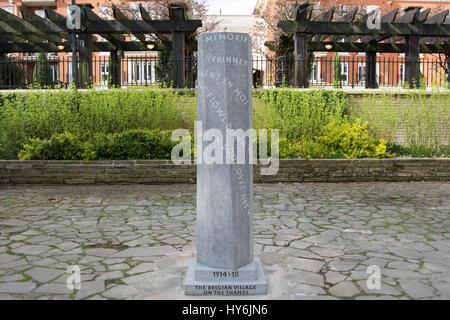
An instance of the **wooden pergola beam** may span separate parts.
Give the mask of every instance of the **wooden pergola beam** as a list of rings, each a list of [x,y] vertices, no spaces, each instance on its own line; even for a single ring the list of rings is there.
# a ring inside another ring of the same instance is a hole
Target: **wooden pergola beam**
[[[161,41],[166,48],[170,48],[172,44],[172,41],[167,37],[170,37],[166,34],[158,33],[160,32],[155,32],[156,37]],[[149,14],[142,5],[143,4],[139,4],[139,9],[143,20],[150,25],[151,25],[152,21],[153,21],[150,15]]]
[[[88,21],[86,22],[86,26],[83,32],[91,34],[116,35],[119,37],[124,34],[148,34],[153,33],[170,34],[176,32],[192,33],[202,26],[202,20],[183,20],[179,21],[169,20],[152,20],[148,21],[140,20],[114,21],[116,20],[103,20],[90,10],[87,10]],[[62,30],[67,33],[71,32],[66,27],[66,18],[45,6],[47,16],[53,24],[48,23],[48,21],[43,21],[39,29],[34,26],[35,22],[31,23],[3,10],[0,11],[0,21],[4,21],[11,27],[10,31],[0,30],[0,35],[8,33],[16,35],[25,34],[31,34],[38,35],[54,42],[59,41],[55,36],[60,35]],[[60,28],[54,28],[55,25]]]
[[[0,10],[0,21],[4,22],[10,27],[11,31],[6,33],[10,33],[14,35],[28,34],[35,35],[39,35],[39,37],[49,41],[57,42],[60,41],[60,37],[56,36],[55,33],[60,33],[60,31],[53,28],[47,24],[40,24],[38,28],[33,24],[26,20],[20,18],[4,10]],[[5,32],[0,31],[0,34]],[[45,32],[50,31],[52,32]]]
[[[23,20],[27,21],[34,25],[37,29],[41,30],[45,30],[46,27],[50,27],[58,31],[59,31],[60,37],[56,36],[55,37],[54,39],[57,39],[58,42],[62,41],[61,37],[67,39],[70,37],[68,33],[57,25],[51,21],[48,21],[30,11],[24,7],[20,6],[19,5],[19,9],[22,15]]]
[[[125,37],[121,34],[116,34],[104,33],[99,30],[96,33],[107,40],[114,45],[117,49],[122,50],[123,50],[122,45],[125,40]],[[92,7],[89,3],[88,5],[82,4],[84,5],[80,5],[85,14],[87,19],[86,24],[86,30],[83,31],[86,33],[90,33],[85,31],[88,29],[87,26],[90,22],[104,22],[108,24],[113,21],[109,21],[103,20],[96,14],[92,11]],[[131,31],[127,30],[123,33],[128,33]],[[121,22],[115,21],[120,24]]]
[[[118,8],[114,5],[112,5],[113,14],[115,19],[120,22],[122,23],[123,22],[129,21],[128,17],[123,13],[121,12],[119,8]],[[144,35],[142,34],[136,33],[132,33],[134,36],[144,44],[145,44],[146,40]]]
[[[48,40],[39,37],[39,36],[31,34],[28,34],[14,33],[15,30],[8,24],[2,21],[0,21],[0,33],[4,32],[6,34],[2,35],[2,38],[9,39],[13,41],[17,41],[19,43],[26,42],[30,43],[34,43],[36,45],[32,47],[39,50],[29,51],[32,52],[44,51],[42,44],[48,42],[44,42]],[[50,43],[50,47],[56,49],[56,46],[52,43]]]
[[[428,24],[442,24],[446,21],[445,20],[449,13],[449,10],[447,9],[432,16],[427,18],[427,20],[423,23]]]
[[[4,42],[0,42],[0,53],[21,52],[36,52],[40,51],[49,52],[71,52],[71,48],[67,47],[62,50],[58,50],[57,46],[52,43],[40,43],[40,44],[21,42],[16,42],[12,43],[7,41],[2,41]],[[92,51],[95,52],[116,51],[116,47],[108,42],[103,42],[99,41],[97,42],[93,42],[92,47]],[[139,41],[133,41],[131,42],[124,42],[123,45],[124,51],[148,51],[147,47]]]
[[[361,43],[353,42],[355,43],[335,42],[307,42],[307,51],[319,51],[342,52],[369,52],[392,53],[402,53],[406,51],[406,44],[404,43],[399,44],[389,43]],[[421,44],[419,47],[419,53],[444,53],[449,52],[449,45],[447,44],[433,43],[435,44]],[[326,44],[332,45],[332,49],[327,50],[325,47]]]
[[[354,7],[347,13],[342,17],[337,20],[337,21],[350,23],[353,22],[356,16],[357,10],[358,12],[358,7]],[[324,38],[329,38],[329,42],[330,41],[334,42],[338,40],[338,36],[332,36],[328,35]]]
[[[381,17],[381,23],[393,23],[395,20],[399,12],[399,9],[397,8],[387,13]],[[361,38],[361,42],[374,42],[372,41],[378,42],[383,40],[386,39],[386,36],[382,37],[371,36],[369,37],[365,37]]]
[[[291,33],[300,32],[310,34],[315,34],[320,33],[325,34],[349,36],[347,35],[368,36],[374,35],[383,36],[402,36],[409,35],[442,37],[446,37],[450,36],[450,25],[445,24],[441,24],[437,26],[433,24],[417,24],[395,23],[381,23],[380,29],[374,30],[367,27],[366,23],[358,22],[349,23],[339,22],[317,22],[313,21],[299,24],[294,21],[285,20],[278,23],[278,26],[286,32]]]

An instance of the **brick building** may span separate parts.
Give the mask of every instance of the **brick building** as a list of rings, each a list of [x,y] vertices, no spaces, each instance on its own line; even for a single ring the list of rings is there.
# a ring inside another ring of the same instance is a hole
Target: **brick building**
[[[315,1],[310,1],[313,7],[312,14],[313,18],[335,6],[334,17],[339,17],[347,13],[356,6],[360,7],[356,16],[371,12],[378,8],[384,14],[397,8],[402,9],[409,7],[420,7],[424,10],[430,7],[430,15],[450,8],[450,0],[327,0]],[[404,53],[378,53],[376,70],[378,83],[382,86],[398,86],[403,84],[405,73]],[[338,53],[341,63],[341,77],[343,81],[343,85],[360,86],[364,84],[365,74],[365,53],[347,52]],[[314,52],[314,61],[312,65],[309,81],[311,85],[332,85],[333,62],[334,52]],[[426,85],[430,86],[436,83],[442,84],[445,80],[446,76],[442,67],[443,58],[435,54],[420,54],[421,61],[420,68]],[[292,12],[295,0],[258,0],[255,9],[255,14],[265,16],[274,26],[282,11]],[[273,41],[276,37],[276,28],[267,27],[265,36],[267,41]],[[270,58],[274,53],[267,48],[266,53]],[[403,14],[400,10],[399,15]]]

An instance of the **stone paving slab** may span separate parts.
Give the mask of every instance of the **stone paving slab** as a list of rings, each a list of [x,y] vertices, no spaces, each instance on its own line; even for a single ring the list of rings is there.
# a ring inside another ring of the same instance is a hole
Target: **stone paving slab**
[[[242,297],[249,299],[450,299],[450,182],[411,182],[407,183],[294,183],[254,185],[254,254],[261,259],[268,283],[268,296]],[[0,187],[0,299],[209,299],[209,297],[184,296],[182,285],[189,261],[195,254],[195,207],[196,189],[193,184],[167,185],[9,186]],[[70,275],[66,268],[77,265],[81,271],[81,289],[68,289],[66,282]],[[380,267],[380,289],[368,287],[369,267]]]

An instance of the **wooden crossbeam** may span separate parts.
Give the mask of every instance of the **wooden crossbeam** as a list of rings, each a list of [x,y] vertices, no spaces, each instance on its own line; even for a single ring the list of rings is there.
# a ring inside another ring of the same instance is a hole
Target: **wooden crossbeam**
[[[125,37],[121,34],[112,34],[104,33],[100,31],[96,32],[96,33],[111,43],[117,48],[115,49],[123,50],[122,45],[125,40]],[[96,14],[92,11],[92,6],[90,5],[81,5],[82,9],[84,12],[88,21],[87,20],[87,24],[92,21],[97,22],[103,22],[108,24],[111,22],[109,21],[103,20]],[[127,32],[123,32],[128,34],[128,29]],[[121,22],[116,22],[119,23],[123,23]]]
[[[37,52],[41,51],[46,52],[71,52],[71,48],[65,48],[64,50],[60,50],[52,43],[41,43],[37,45],[33,43],[16,42],[12,43],[4,41],[0,41],[0,53],[15,52]],[[148,48],[144,44],[139,41],[133,41],[129,42],[123,42],[123,51],[148,51]],[[112,44],[108,42],[93,42],[93,47],[92,51],[95,52],[113,51],[117,48]]]
[[[140,5],[139,3],[139,9],[141,16],[141,17],[144,21],[151,22],[152,20],[150,16],[141,3]]]
[[[396,53],[400,53],[405,52],[406,48],[406,43],[393,44],[395,43],[356,43],[334,42],[335,43],[327,42],[307,42],[307,50],[312,51],[319,51],[342,52],[373,52]],[[419,48],[419,53],[444,53],[448,52],[449,45],[445,44],[436,43],[432,44],[421,44]],[[332,44],[332,49],[328,50],[325,47],[326,44]]]
[[[332,19],[336,8],[334,6],[327,11],[321,14],[313,20],[316,21],[320,21],[324,22],[331,21]],[[316,35],[318,36],[313,36],[313,41],[319,40],[319,41],[323,40],[328,36],[324,35]]]
[[[443,43],[450,43],[450,39],[449,38],[445,38],[427,37],[423,37],[425,38],[421,38],[420,41],[421,44],[426,43],[438,44]]]
[[[20,43],[28,43],[28,40],[22,37],[14,35],[8,35],[6,34],[1,37],[6,41],[8,41]]]
[[[15,15],[8,12],[4,10],[0,10],[0,21],[1,21],[9,25],[11,31],[6,33],[17,35],[26,34],[39,36],[41,38],[49,41],[53,41],[57,42],[61,39],[57,36],[53,34],[61,32],[54,29],[47,24],[40,25],[41,29],[36,27],[30,22],[20,18]],[[46,32],[50,30],[52,32]]]
[[[123,13],[121,12],[119,8],[118,8],[114,5],[112,5],[113,14],[115,19],[120,22],[129,21],[128,17]],[[144,44],[145,44],[146,40],[144,34],[132,33],[134,36]]]
[[[427,19],[430,12],[430,8],[427,8],[427,9],[420,12],[418,13],[420,14],[416,15],[416,22],[420,23],[424,23]]]
[[[0,32],[2,38],[9,39],[15,42],[20,43],[26,42],[26,43],[30,42],[36,44],[32,47],[36,49],[32,52],[45,51],[42,45],[47,40],[33,34],[24,34],[16,32],[16,30],[11,27],[10,24],[0,21]],[[51,44],[53,49],[57,47],[53,44]]]
[[[379,36],[401,36],[410,35],[427,36],[446,37],[450,36],[450,25],[444,24],[439,25],[439,28],[431,24],[419,24],[397,23],[381,23],[380,28],[375,31],[372,29],[368,28],[365,22],[355,22],[351,23],[335,22],[317,22],[313,21],[301,23],[289,20],[279,21],[278,25],[284,32],[291,33],[300,32],[310,34],[320,34],[341,35],[350,36],[348,35],[363,36],[365,35],[370,36],[375,34]]]
[[[143,15],[144,20],[126,20],[128,21],[103,20],[90,10],[86,9],[86,13],[88,20],[83,32],[93,34],[116,35],[120,38],[124,34],[169,34],[175,32],[193,33],[202,25],[202,20],[152,20]],[[4,28],[0,29],[0,35],[8,33],[16,35],[27,34],[32,34],[41,36],[50,41],[57,42],[55,35],[61,35],[61,30],[67,33],[70,33],[66,26],[66,18],[48,7],[44,7],[47,17],[52,23],[51,24],[44,20],[39,29],[29,22],[3,10],[0,11],[0,20],[8,24],[10,28],[6,32]],[[87,5],[82,5],[82,7],[87,7]],[[59,29],[54,27],[55,24]]]
[[[154,32],[155,36],[156,34],[157,39],[159,39],[166,48],[170,48],[172,45],[172,43],[168,36],[157,32]],[[142,18],[145,22],[151,26],[153,19],[152,21],[151,17],[145,9],[142,4],[139,4],[139,8],[141,15]]]
[[[63,16],[48,7],[45,6],[44,8],[47,18],[52,22],[62,29],[68,32],[69,31],[66,26],[66,17]]]
[[[430,24],[440,24],[444,23],[445,20],[449,13],[449,10],[447,9],[432,16],[427,18],[427,20],[423,23]]]
[[[328,10],[325,12],[324,12],[314,19],[314,21],[319,21],[324,22],[331,21],[333,17],[336,7],[333,6]]]
[[[398,15],[399,9],[397,8],[387,13],[381,17],[381,23],[392,23],[394,22],[397,15]],[[382,37],[370,36],[369,37],[365,37],[361,38],[361,42],[379,42],[387,38],[386,36]]]
[[[48,21],[25,8],[19,5],[19,9],[22,15],[23,19],[24,20],[29,22],[33,24],[36,28],[40,30],[45,30],[46,26],[53,28],[57,31],[58,31],[61,36],[62,37],[54,36],[54,37],[53,41],[57,41],[58,42],[62,41],[61,37],[68,39],[69,35],[67,32],[51,21]]]
[[[354,7],[347,13],[344,16],[337,20],[339,22],[343,22],[350,23],[354,21],[356,14],[358,10],[358,7]],[[329,41],[334,42],[338,40],[338,37],[336,36],[332,36],[328,35],[324,38],[329,38]]]
[[[395,21],[395,22],[400,23],[412,23],[414,20],[416,15],[422,7],[408,7],[403,10],[403,15],[397,17]]]

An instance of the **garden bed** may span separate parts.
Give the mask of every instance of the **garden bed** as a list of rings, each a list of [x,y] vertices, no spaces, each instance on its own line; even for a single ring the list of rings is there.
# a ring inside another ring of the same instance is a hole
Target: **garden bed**
[[[182,94],[169,90],[144,89],[140,90],[119,90],[58,90],[46,91],[38,90],[0,94],[0,160],[81,160],[85,161],[142,159],[147,160],[170,159],[172,147],[178,142],[170,141],[173,130],[184,128],[193,134],[196,117],[196,93]],[[340,90],[296,90],[286,89],[258,90],[253,94],[253,127],[257,130],[264,129],[269,130],[278,129],[280,138],[280,158],[287,159],[387,158],[402,157],[435,158],[448,158],[450,154],[450,94],[446,92],[427,93],[418,91],[410,91],[399,96],[394,93],[368,93],[357,97]]]

